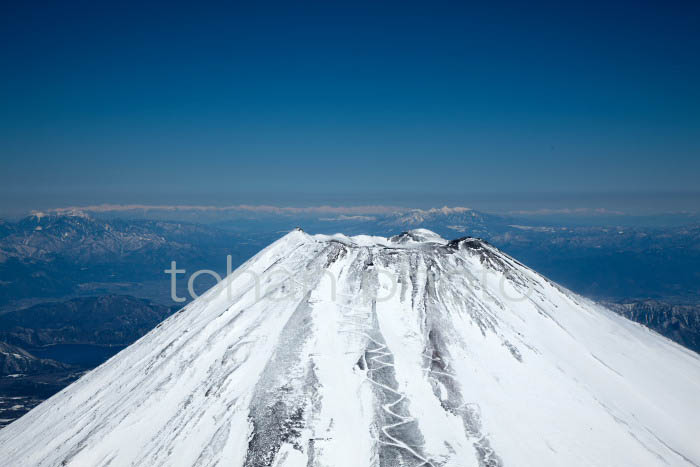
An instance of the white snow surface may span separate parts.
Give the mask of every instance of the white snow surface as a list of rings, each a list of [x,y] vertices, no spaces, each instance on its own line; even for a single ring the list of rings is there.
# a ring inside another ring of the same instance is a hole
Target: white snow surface
[[[0,431],[0,464],[9,467],[42,466],[375,466],[700,466],[700,356],[555,284],[479,239],[467,238],[450,242],[427,230],[417,230],[389,238],[309,235],[297,229],[263,250],[218,285],[114,357]]]

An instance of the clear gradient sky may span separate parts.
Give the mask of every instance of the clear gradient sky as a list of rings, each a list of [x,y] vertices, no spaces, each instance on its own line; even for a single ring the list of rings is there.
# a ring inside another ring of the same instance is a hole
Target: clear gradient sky
[[[515,193],[700,192],[700,2],[443,2],[289,2],[193,3],[113,2],[62,2],[4,2],[0,9],[1,72],[0,83],[0,205],[113,202],[212,201],[291,201],[301,194],[314,201],[373,196],[460,196],[464,193]]]

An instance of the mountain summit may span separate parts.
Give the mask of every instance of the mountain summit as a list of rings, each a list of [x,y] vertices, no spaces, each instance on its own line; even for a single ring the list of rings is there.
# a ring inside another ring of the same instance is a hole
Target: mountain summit
[[[414,230],[392,237],[309,235],[297,229],[260,252],[215,287],[129,347],[0,432],[0,457],[7,466],[313,466],[350,467],[373,466],[599,466],[699,465],[700,359],[697,354],[560,287],[479,239],[469,238],[448,241],[427,230]]]

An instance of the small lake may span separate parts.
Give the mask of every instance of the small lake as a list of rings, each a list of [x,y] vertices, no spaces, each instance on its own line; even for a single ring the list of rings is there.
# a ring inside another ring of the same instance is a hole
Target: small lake
[[[86,344],[56,344],[48,346],[32,348],[26,349],[31,353],[37,357],[55,360],[64,363],[86,367],[95,367],[102,363],[126,347],[124,346],[105,346]]]

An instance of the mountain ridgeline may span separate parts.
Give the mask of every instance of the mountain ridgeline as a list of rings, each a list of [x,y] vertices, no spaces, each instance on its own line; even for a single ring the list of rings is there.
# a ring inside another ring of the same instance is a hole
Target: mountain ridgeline
[[[453,467],[482,466],[699,465],[697,383],[700,379],[700,356],[667,339],[553,283],[487,243],[471,237],[450,242],[427,230],[414,230],[394,237],[310,235],[296,229],[260,252],[228,278],[123,351],[0,432],[0,455],[8,465],[56,466],[111,465],[157,466],[230,465],[245,467],[294,466],[430,466]]]

